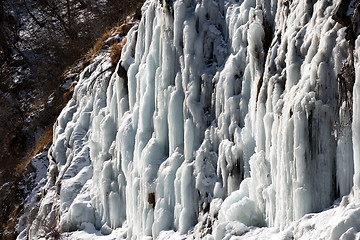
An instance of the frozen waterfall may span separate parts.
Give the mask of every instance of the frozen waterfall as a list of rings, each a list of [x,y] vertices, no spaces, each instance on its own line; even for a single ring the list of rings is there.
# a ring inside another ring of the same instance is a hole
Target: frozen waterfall
[[[54,141],[49,154],[51,160],[45,196],[37,218],[30,230],[30,237],[45,231],[40,222],[58,216],[59,228],[65,232],[85,229],[89,224],[105,235],[115,232],[122,238],[137,239],[164,237],[170,231],[174,234],[193,234],[194,238],[221,239],[226,236],[241,235],[249,231],[250,226],[267,227],[278,232],[287,230],[297,238],[307,239],[306,231],[301,232],[302,217],[308,213],[319,212],[333,205],[334,200],[346,196],[334,212],[350,220],[360,216],[357,205],[360,201],[360,60],[360,37],[356,41],[357,32],[349,37],[349,27],[335,18],[342,1],[268,0],[149,0],[144,4],[142,21],[130,30],[120,61],[114,73],[109,70],[109,58],[99,57],[82,72],[73,97],[59,117],[54,129]],[[327,239],[350,236],[360,231],[360,226],[351,225],[356,221],[349,221],[323,231]],[[357,17],[359,5],[349,0],[346,18]],[[126,76],[119,74],[123,68],[128,72]],[[331,216],[330,212],[325,212],[318,216]]]

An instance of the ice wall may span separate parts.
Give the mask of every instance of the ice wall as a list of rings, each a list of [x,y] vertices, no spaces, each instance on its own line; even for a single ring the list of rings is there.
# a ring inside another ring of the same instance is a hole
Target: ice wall
[[[352,129],[354,129],[353,133],[354,165],[355,172],[354,177],[354,186],[355,198],[359,203],[360,199],[360,160],[359,162],[360,156],[360,137],[359,133],[360,127],[360,57],[360,37],[358,37],[355,44],[355,81],[353,93],[353,116]]]
[[[347,27],[332,18],[340,1],[310,1],[304,0],[280,1],[184,0],[160,1],[146,1],[142,21],[128,33],[127,42],[116,70],[111,74],[107,58],[99,59],[82,73],[73,98],[61,114],[54,129],[54,142],[49,155],[52,160],[49,175],[48,194],[56,192],[60,226],[63,231],[82,229],[85,222],[90,222],[105,235],[118,227],[128,228],[126,238],[156,237],[164,230],[174,230],[184,235],[197,224],[201,237],[212,233],[216,239],[224,237],[230,223],[237,221],[249,226],[274,226],[282,229],[307,213],[320,211],[331,205],[336,198],[349,194],[354,182],[355,194],[359,194],[359,176],[358,149],[359,141],[358,131],[359,119],[358,58],[352,54],[359,52],[359,39],[355,50],[347,37]],[[354,91],[353,118],[351,97],[347,93],[352,85],[345,73],[355,63],[356,73]],[[49,210],[45,205],[40,210],[44,216]],[[38,227],[34,226],[32,233],[36,234]],[[127,75],[121,74],[125,68]]]

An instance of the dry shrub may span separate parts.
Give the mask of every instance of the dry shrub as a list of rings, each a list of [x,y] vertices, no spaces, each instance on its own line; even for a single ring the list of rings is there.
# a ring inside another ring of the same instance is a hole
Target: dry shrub
[[[16,176],[20,176],[26,169],[28,165],[34,157],[46,147],[50,146],[51,142],[52,144],[53,135],[52,128],[50,127],[47,128],[36,143],[34,150],[29,155],[26,160],[20,163],[16,168]]]
[[[113,35],[114,31],[114,28],[113,28],[111,29],[110,29],[103,34],[101,38],[98,39],[95,43],[92,49],[87,55],[85,61],[90,61],[91,64],[92,62],[95,57],[99,52],[100,50],[105,49],[106,45],[106,41],[109,37]]]
[[[123,48],[126,43],[127,39],[125,38],[124,38],[121,43],[117,43],[112,46],[111,49],[110,53],[111,65],[113,69],[114,70],[120,58],[121,54]]]
[[[115,33],[117,33],[121,36],[125,36],[134,25],[132,22],[129,21],[127,22],[116,29]]]
[[[121,51],[126,42],[127,41],[121,40],[123,41],[119,44],[118,44],[121,38],[122,37],[126,36],[130,29],[135,25],[133,21],[135,19],[130,19],[120,26],[114,27],[105,32],[101,38],[97,40],[92,49],[87,55],[85,59],[85,62],[92,63],[93,60],[96,56],[101,50],[105,50],[110,48],[110,54],[112,65],[113,67],[115,60],[115,65],[119,59]]]
[[[68,91],[64,93],[63,97],[63,101],[66,102],[68,102],[71,98],[73,94],[76,84],[77,83],[72,83]]]

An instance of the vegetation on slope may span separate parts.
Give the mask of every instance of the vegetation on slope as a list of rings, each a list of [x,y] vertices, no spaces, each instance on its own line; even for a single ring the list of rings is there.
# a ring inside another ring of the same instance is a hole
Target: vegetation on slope
[[[117,61],[122,48],[126,40],[109,42],[105,42],[110,35],[123,35],[127,33],[129,27],[111,28],[111,26],[124,22],[127,15],[135,11],[144,1],[117,0],[107,0],[102,4],[97,1],[81,0],[62,0],[20,1],[0,0],[0,145],[4,148],[0,153],[0,204],[0,239],[16,239],[16,233],[15,228],[18,216],[24,212],[22,204],[26,196],[25,189],[24,174],[31,159],[39,152],[47,148],[52,140],[52,127],[59,113],[71,97],[74,86],[71,82],[76,83],[76,76],[91,60],[101,50],[109,51],[114,65]],[[100,39],[96,40],[106,29],[110,29]],[[95,47],[86,55],[87,51],[95,43]],[[80,55],[85,57],[79,60]]]

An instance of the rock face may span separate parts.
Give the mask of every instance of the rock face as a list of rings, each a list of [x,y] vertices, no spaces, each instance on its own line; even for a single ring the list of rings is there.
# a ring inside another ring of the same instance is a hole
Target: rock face
[[[230,0],[179,1],[147,1],[143,8],[144,15],[138,26],[131,29],[115,73],[110,73],[108,58],[99,58],[84,70],[72,98],[60,115],[54,128],[54,141],[49,153],[51,161],[46,192],[37,218],[29,232],[31,237],[46,233],[45,222],[58,223],[57,229],[63,232],[88,229],[89,223],[103,234],[114,234],[118,237],[142,240],[145,236],[164,238],[168,235],[192,234],[197,238],[219,239],[234,235],[251,237],[257,234],[270,235],[282,230],[284,240],[291,237],[307,239],[315,236],[336,239],[355,236],[360,229],[355,220],[360,215],[356,205],[360,201],[359,131],[360,127],[359,70],[358,5],[355,1],[257,0],[234,1]],[[338,208],[314,215],[305,215],[330,207],[337,198],[346,196]],[[342,216],[326,225],[316,225],[317,220],[331,218],[328,216]],[[252,230],[248,226],[267,227],[274,230]]]
[[[36,174],[30,163],[31,159],[40,152],[51,145],[52,139],[52,129],[57,117],[68,101],[72,94],[72,84],[76,83],[78,74],[97,52],[93,50],[87,58],[79,60],[95,42],[105,28],[110,28],[118,19],[123,19],[145,1],[138,0],[134,1],[126,0],[115,1],[51,0],[38,1],[26,0],[1,0],[0,5],[0,144],[1,148],[0,155],[0,239],[5,240],[16,238],[17,232],[15,228],[19,216],[25,211],[24,204],[33,184],[28,175]],[[97,47],[98,51],[110,42]]]

